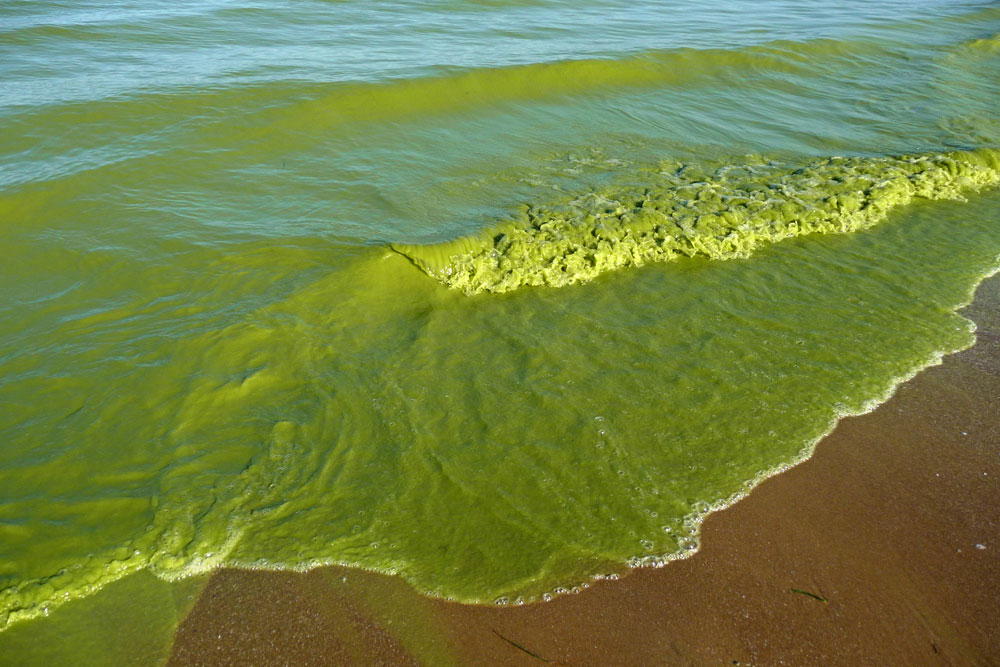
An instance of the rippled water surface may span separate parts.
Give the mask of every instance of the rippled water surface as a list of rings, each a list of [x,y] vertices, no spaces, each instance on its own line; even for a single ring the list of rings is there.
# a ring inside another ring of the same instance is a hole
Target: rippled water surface
[[[44,0],[0,5],[0,629],[43,615],[135,571],[174,581],[223,565],[296,569],[333,562],[397,574],[428,594],[472,602],[521,602],[550,597],[637,564],[659,565],[696,549],[699,519],[806,455],[839,416],[872,409],[906,376],[974,340],[971,323],[953,312],[999,263],[1000,7],[988,2],[634,2],[546,1],[57,3]]]

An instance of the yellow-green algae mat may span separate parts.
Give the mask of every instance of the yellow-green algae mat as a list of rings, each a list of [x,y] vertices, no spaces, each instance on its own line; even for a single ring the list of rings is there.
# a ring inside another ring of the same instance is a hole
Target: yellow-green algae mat
[[[914,202],[864,234],[816,235],[759,247],[750,260],[716,262],[699,256],[606,275],[588,285],[470,297],[423,278],[400,254],[380,249],[345,251],[341,266],[266,307],[241,314],[233,325],[199,328],[161,348],[133,347],[135,331],[102,329],[122,312],[67,323],[61,334],[95,344],[94,358],[108,357],[107,344],[128,351],[141,373],[122,374],[113,386],[87,386],[86,378],[48,382],[45,405],[25,408],[38,425],[30,439],[12,439],[5,450],[30,461],[5,478],[5,517],[31,517],[28,524],[5,523],[5,574],[20,573],[0,594],[4,623],[32,618],[138,570],[172,581],[223,565],[296,569],[332,562],[398,574],[428,594],[468,601],[522,602],[572,590],[620,570],[623,563],[656,565],[691,552],[703,514],[742,495],[760,479],[805,456],[838,416],[868,410],[906,377],[945,353],[972,343],[972,324],[954,313],[982,277],[997,267],[1000,233],[995,221],[997,194],[972,194],[996,179],[994,151],[935,157],[877,161],[892,175],[908,164],[926,196],[971,197],[968,202]],[[230,255],[234,286],[247,266],[266,263],[275,271],[321,259],[329,249],[271,249],[255,245]],[[29,460],[34,441],[74,432],[56,475]],[[838,189],[839,228],[853,229],[869,208],[883,216],[889,207]],[[775,197],[822,187],[810,167],[775,180]],[[869,190],[909,194],[900,180],[871,178]],[[28,529],[37,521],[60,521],[59,533]],[[754,175],[756,164],[733,167]],[[58,421],[45,420],[60,405]]]
[[[551,208],[528,208],[521,218],[457,241],[427,246],[396,244],[391,246],[432,276],[465,293],[504,292],[530,285],[563,286],[589,280],[606,271],[696,255],[718,260],[749,256],[758,246],[802,234],[854,232],[880,222],[894,208],[918,198],[964,200],[964,195],[1000,181],[1000,153],[986,149],[937,155],[823,159],[795,169],[778,162],[753,161],[742,164],[723,164],[708,172],[697,164],[664,164],[645,172],[646,180],[642,189],[598,191]]]

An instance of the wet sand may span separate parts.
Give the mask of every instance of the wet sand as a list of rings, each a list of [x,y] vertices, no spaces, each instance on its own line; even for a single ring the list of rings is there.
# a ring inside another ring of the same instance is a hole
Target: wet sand
[[[216,573],[177,632],[170,664],[541,664],[905,664],[1000,665],[1000,275],[984,283],[965,314],[979,324],[978,344],[919,374],[873,413],[843,420],[808,461],[761,484],[747,499],[706,519],[698,554],[660,569],[637,570],[619,580],[598,582],[582,593],[523,607],[468,606],[421,597],[399,579],[333,567],[302,573],[227,570]]]

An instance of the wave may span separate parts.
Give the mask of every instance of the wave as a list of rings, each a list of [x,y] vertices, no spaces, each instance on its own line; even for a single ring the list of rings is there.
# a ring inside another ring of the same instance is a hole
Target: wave
[[[838,59],[852,60],[892,53],[893,44],[859,40],[818,39],[806,41],[779,40],[753,46],[730,49],[692,49],[653,51],[617,58],[588,58],[495,67],[437,67],[422,76],[371,81],[274,81],[220,85],[182,86],[164,90],[148,89],[94,99],[65,101],[58,98],[32,109],[21,106],[16,120],[26,128],[52,125],[134,126],[147,129],[151,121],[165,117],[174,123],[181,117],[212,126],[203,138],[212,147],[266,135],[278,128],[310,128],[310,135],[346,123],[402,120],[426,114],[460,113],[512,103],[552,100],[565,96],[596,94],[624,89],[675,86],[725,74],[738,76],[748,73],[821,75]],[[27,150],[32,142],[9,136],[0,146],[11,141],[8,152]]]
[[[605,272],[683,257],[702,256],[717,260],[749,256],[757,247],[791,237],[817,233],[845,233],[869,227],[883,220],[891,210],[917,199],[963,199],[965,193],[1000,184],[1000,151],[984,148],[972,151],[892,157],[835,157],[819,160],[800,168],[773,162],[721,166],[709,175],[695,165],[668,165],[654,175],[660,187],[592,192],[554,207],[528,207],[519,220],[508,221],[470,237],[432,245],[391,244],[391,248],[446,285],[470,295],[485,292],[505,293],[528,285],[560,287],[590,280]]]

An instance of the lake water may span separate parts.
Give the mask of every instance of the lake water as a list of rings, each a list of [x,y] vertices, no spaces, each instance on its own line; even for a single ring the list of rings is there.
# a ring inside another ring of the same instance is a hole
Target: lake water
[[[0,628],[40,615],[140,569],[172,581],[221,566],[300,569],[331,562],[397,574],[427,594],[469,602],[514,604],[571,591],[635,565],[658,565],[694,552],[700,518],[804,457],[840,416],[868,411],[915,371],[974,341],[973,325],[954,312],[1000,263],[1000,115],[1000,9],[995,2],[678,2],[563,0],[62,3],[6,1],[0,9]]]

